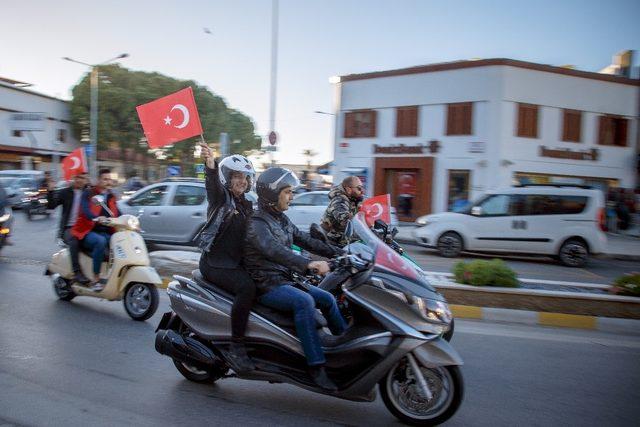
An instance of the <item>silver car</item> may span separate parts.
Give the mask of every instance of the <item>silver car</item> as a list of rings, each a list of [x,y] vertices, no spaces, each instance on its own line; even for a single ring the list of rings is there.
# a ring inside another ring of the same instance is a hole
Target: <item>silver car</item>
[[[320,221],[329,203],[329,191],[312,191],[310,192],[300,193],[295,196],[288,209],[285,213],[289,218],[293,224],[297,226],[302,231],[308,231],[312,223],[320,224]],[[391,226],[397,226],[398,222],[395,208],[391,207]]]
[[[193,178],[170,178],[164,181],[149,185],[132,194],[129,199],[118,201],[118,207],[121,213],[139,216],[144,238],[146,242],[193,246],[197,243],[192,241],[206,221],[207,209],[207,198],[204,180]],[[246,195],[250,201],[255,202],[255,195],[251,193]]]

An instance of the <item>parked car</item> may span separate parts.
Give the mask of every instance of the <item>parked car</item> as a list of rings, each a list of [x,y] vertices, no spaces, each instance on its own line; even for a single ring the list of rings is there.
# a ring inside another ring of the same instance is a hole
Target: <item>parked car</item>
[[[29,195],[38,190],[40,180],[44,178],[44,171],[28,170],[4,170],[0,172],[0,179],[10,197],[9,198],[9,204],[14,208],[18,209],[27,205],[30,201]]]
[[[540,254],[553,256],[565,265],[573,267],[585,266],[590,254],[598,254],[606,251],[604,197],[601,191],[584,187],[559,185],[555,186],[526,185],[488,193],[461,212],[450,212],[428,215],[418,218],[416,222],[419,227],[413,231],[414,241],[423,246],[436,248],[443,257],[456,257],[464,250],[515,254]]]
[[[303,231],[308,231],[311,223],[319,223],[329,203],[329,191],[311,191],[296,195],[290,205],[288,210],[285,212],[294,225]],[[397,226],[398,222],[395,208],[391,207],[391,226]]]
[[[169,178],[164,181],[149,185],[132,194],[130,198],[118,201],[118,207],[121,213],[139,216],[142,231],[145,242],[195,246],[194,238],[206,221],[207,209],[207,201],[204,180],[193,178]],[[256,198],[255,193],[251,192],[247,194],[247,198],[255,204]]]

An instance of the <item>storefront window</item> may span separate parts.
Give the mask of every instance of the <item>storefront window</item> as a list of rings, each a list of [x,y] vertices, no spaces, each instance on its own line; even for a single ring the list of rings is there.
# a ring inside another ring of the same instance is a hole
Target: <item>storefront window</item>
[[[448,189],[448,194],[447,211],[460,211],[467,207],[469,203],[470,170],[449,170]]]

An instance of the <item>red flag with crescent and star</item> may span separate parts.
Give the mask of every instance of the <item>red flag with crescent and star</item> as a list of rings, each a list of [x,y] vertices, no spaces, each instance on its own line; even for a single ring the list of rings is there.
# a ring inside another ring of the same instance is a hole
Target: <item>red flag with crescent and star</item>
[[[175,143],[180,141],[203,133],[193,93],[192,87],[187,88],[145,104],[136,107],[149,147],[156,148]]]
[[[363,201],[360,207],[360,211],[364,212],[366,221],[368,226],[372,227],[376,219],[380,219],[388,224],[391,222],[391,213],[390,194],[385,194],[372,197]]]
[[[87,165],[84,147],[81,147],[76,149],[69,153],[69,155],[62,160],[61,165],[63,171],[64,179],[68,181],[69,180],[76,175],[88,172]]]

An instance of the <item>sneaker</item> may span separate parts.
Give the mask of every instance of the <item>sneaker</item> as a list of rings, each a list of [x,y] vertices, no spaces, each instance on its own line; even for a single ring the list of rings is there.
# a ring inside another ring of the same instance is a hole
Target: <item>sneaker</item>
[[[81,285],[85,286],[90,283],[90,280],[81,272],[77,272],[79,273],[75,273],[72,280],[80,284]]]
[[[95,292],[100,292],[104,289],[105,285],[102,281],[96,281],[98,282],[93,282],[89,288]]]
[[[317,386],[318,386],[323,390],[329,392],[334,392],[338,391],[338,387],[329,378],[323,365],[319,365],[317,366],[310,366],[308,370],[309,374]]]
[[[237,369],[237,372],[245,372],[250,371],[255,369],[255,366],[247,354],[246,349],[243,343],[232,342],[228,355],[231,362]]]

